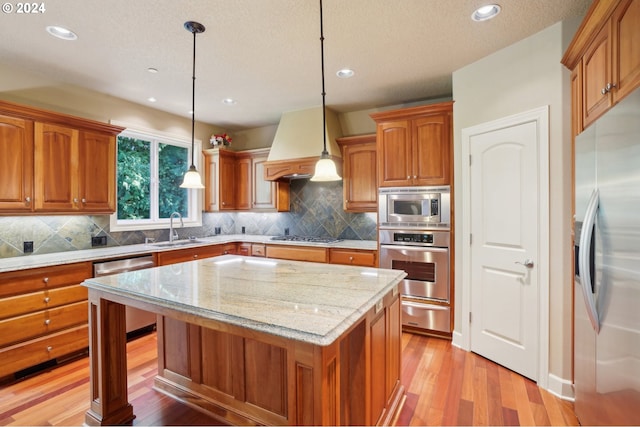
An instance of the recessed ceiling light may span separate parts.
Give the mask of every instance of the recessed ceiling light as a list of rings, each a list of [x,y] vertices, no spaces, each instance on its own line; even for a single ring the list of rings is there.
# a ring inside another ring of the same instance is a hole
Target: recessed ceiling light
[[[158,69],[151,67],[150,66],[147,70],[148,72],[153,73],[153,74],[158,73]]]
[[[78,37],[74,32],[66,28],[59,26],[47,26],[46,31],[51,35],[58,38],[65,40],[76,40]]]
[[[222,100],[222,103],[226,105],[234,105],[238,102],[237,101],[231,98],[226,98]]]
[[[148,100],[149,102],[153,103],[157,101],[158,100],[154,97],[149,97]]]
[[[354,71],[352,69],[344,68],[338,71],[337,71],[336,75],[341,78],[349,78],[353,76],[354,75]]]
[[[479,8],[475,10],[471,16],[472,20],[477,21],[483,21],[488,20],[494,17],[500,13],[501,7],[497,4],[489,4],[491,5],[486,5]]]

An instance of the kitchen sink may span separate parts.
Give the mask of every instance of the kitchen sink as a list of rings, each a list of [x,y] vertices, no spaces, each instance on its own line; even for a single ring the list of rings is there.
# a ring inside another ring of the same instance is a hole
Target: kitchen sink
[[[178,247],[185,246],[202,243],[206,243],[202,240],[196,239],[190,239],[186,240],[177,240],[172,242],[168,241],[155,243],[150,243],[149,245],[151,246],[164,248],[169,247]]]

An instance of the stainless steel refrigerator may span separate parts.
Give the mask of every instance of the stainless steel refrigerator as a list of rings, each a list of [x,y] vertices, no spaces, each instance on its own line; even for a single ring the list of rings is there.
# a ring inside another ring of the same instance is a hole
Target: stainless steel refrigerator
[[[640,88],[605,114],[577,137],[575,143],[576,273],[574,291],[574,366],[575,410],[581,425],[640,425]]]

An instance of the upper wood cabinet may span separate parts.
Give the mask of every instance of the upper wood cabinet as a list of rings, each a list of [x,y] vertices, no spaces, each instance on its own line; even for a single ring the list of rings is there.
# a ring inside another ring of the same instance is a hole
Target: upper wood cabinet
[[[5,154],[0,161],[0,210],[4,213],[79,213],[84,212],[109,214],[115,211],[115,193],[116,147],[115,138],[124,128],[43,110],[0,101],[0,148]]]
[[[205,211],[212,211],[235,210],[236,179],[236,161],[234,152],[223,149],[212,149],[204,151],[205,161]]]
[[[267,159],[269,149],[250,150],[238,152],[222,149],[210,149],[204,151],[205,159],[205,211],[239,210],[266,211],[289,211],[289,186],[288,182],[265,181],[264,176],[264,164]]]
[[[33,189],[32,185],[33,177],[33,123],[27,120],[0,115],[0,211],[30,212],[33,208]]]
[[[95,132],[79,131],[70,127],[40,123],[35,123],[35,211],[60,212],[83,212],[108,213],[115,211],[115,137]]]
[[[342,149],[343,165],[343,192],[344,196],[343,207],[346,212],[377,212],[377,158],[376,135],[372,135],[366,135],[346,137],[335,139]]]
[[[573,93],[574,110],[573,123],[574,135],[580,132],[628,94],[640,85],[640,24],[640,2],[636,0],[596,0],[592,5],[563,58],[562,63],[572,71],[572,91],[580,91],[580,95]],[[581,102],[579,106],[575,105],[577,101]]]
[[[376,137],[377,141],[378,185],[382,187],[399,186],[440,185],[450,184],[451,179],[452,141],[452,102],[436,104],[370,114],[377,124]]]

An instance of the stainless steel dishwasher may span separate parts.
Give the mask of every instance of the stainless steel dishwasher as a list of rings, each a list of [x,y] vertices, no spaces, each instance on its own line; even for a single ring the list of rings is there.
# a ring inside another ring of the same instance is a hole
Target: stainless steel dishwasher
[[[94,277],[110,275],[149,268],[156,266],[152,255],[132,258],[114,260],[98,263],[94,263]],[[157,315],[152,313],[132,307],[126,306],[126,330],[129,336],[134,336],[147,330],[151,330],[155,327]]]

